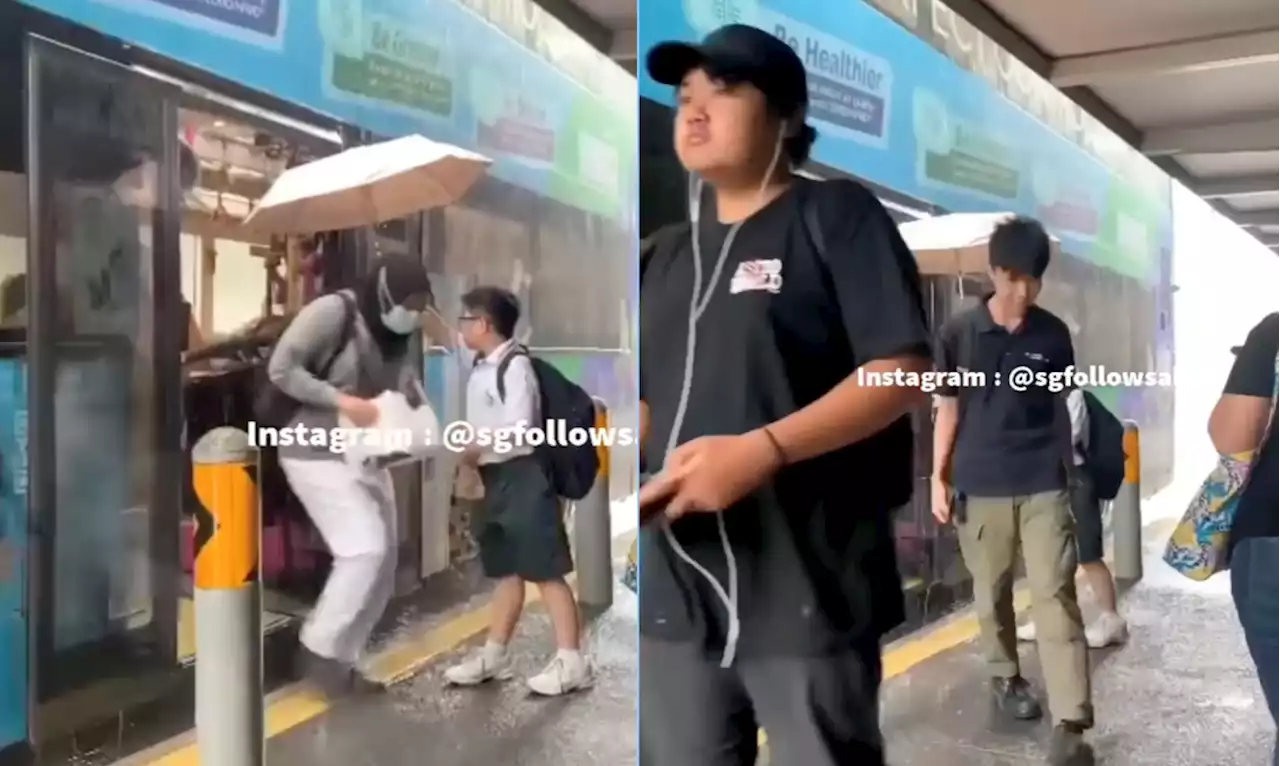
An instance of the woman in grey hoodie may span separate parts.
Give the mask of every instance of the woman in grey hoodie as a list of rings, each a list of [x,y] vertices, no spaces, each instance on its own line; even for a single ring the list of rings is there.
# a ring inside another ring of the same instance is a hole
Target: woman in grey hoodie
[[[410,340],[420,329],[420,314],[432,297],[425,266],[412,257],[396,254],[382,257],[358,288],[316,298],[296,315],[277,343],[267,367],[271,382],[301,404],[285,428],[333,429],[341,413],[357,427],[371,426],[379,414],[371,400],[387,390],[403,392],[414,407],[427,400],[419,379],[421,360],[409,354]],[[356,671],[356,665],[393,592],[398,542],[395,499],[389,471],[352,466],[327,445],[295,444],[279,447],[280,464],[289,484],[327,544],[334,559],[332,573],[301,634],[305,674],[328,694],[375,691],[380,687]],[[315,372],[330,362],[326,377]]]

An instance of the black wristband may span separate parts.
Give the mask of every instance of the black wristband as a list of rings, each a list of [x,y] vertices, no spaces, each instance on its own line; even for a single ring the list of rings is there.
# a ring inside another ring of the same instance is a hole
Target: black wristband
[[[771,443],[779,459],[780,467],[789,465],[790,461],[785,451],[782,447],[780,443],[770,429],[767,426],[760,429]]]

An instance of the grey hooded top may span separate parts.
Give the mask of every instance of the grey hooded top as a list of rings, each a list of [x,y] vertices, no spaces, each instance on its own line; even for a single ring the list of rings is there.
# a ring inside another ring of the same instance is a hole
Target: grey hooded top
[[[337,426],[337,405],[341,393],[370,399],[388,390],[402,391],[414,407],[427,401],[419,378],[420,356],[410,353],[399,359],[387,359],[371,335],[363,314],[356,307],[352,291],[344,291],[353,301],[349,310],[339,294],[320,296],[301,309],[279,339],[268,363],[268,378],[282,391],[302,404],[287,426],[329,429]],[[280,458],[340,460],[343,456],[324,447],[306,445],[292,445],[279,447]],[[354,314],[354,331],[343,349],[337,351],[347,310]],[[319,378],[315,371],[331,358],[335,359],[326,379]]]

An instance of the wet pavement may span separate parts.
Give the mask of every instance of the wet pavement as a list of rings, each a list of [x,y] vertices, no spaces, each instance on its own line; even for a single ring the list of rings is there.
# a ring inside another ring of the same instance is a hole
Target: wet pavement
[[[440,674],[459,654],[446,656],[378,701],[346,704],[269,742],[270,763],[352,766],[489,766],[497,764],[520,766],[623,766],[636,763],[635,596],[618,587],[614,608],[590,626],[590,649],[598,667],[598,684],[590,691],[557,700],[532,697],[520,679],[477,689],[446,688]],[[1127,646],[1091,653],[1097,725],[1089,734],[1099,764],[1106,766],[1260,766],[1268,762],[1275,733],[1237,622],[1226,576],[1198,585],[1176,575],[1158,559],[1170,526],[1159,518],[1149,522],[1145,578],[1125,593],[1121,604],[1132,634]],[[1003,724],[991,718],[985,667],[972,642],[938,654],[885,683],[882,696],[883,724],[891,763],[900,766],[1024,766],[1046,762],[1049,724]],[[536,606],[527,615],[514,648],[520,677],[539,671],[550,655],[550,625],[544,613]],[[1024,673],[1043,689],[1034,645],[1023,645]]]
[[[456,689],[444,685],[442,670],[462,656],[463,650],[439,659],[419,675],[397,686],[381,699],[343,703],[321,717],[290,730],[268,742],[268,763],[322,766],[582,766],[635,764],[636,758],[636,598],[618,586],[613,608],[589,624],[587,648],[596,665],[596,685],[590,690],[552,700],[531,695],[522,679],[541,670],[552,654],[551,627],[545,612],[537,604],[528,608],[512,647],[518,676],[513,680],[471,689]]]
[[[1261,766],[1268,763],[1275,734],[1235,613],[1225,574],[1201,585],[1181,578],[1158,559],[1170,526],[1156,523],[1146,544],[1145,577],[1122,597],[1121,608],[1130,623],[1129,645],[1091,653],[1097,726],[1087,735],[1095,748],[1096,762],[1107,766]],[[1045,763],[1050,724],[1000,725],[991,719],[984,664],[972,642],[936,656],[885,684],[882,700],[884,724],[891,763],[910,766],[1021,766]],[[1024,673],[1043,690],[1034,646],[1023,645]],[[1086,617],[1095,611],[1086,603]]]

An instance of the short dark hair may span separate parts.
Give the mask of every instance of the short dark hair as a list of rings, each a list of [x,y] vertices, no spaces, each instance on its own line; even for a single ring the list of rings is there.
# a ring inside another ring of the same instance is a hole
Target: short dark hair
[[[798,168],[802,166],[808,161],[812,147],[817,137],[817,132],[811,125],[803,124],[797,134],[784,139],[784,150],[793,168]]]
[[[1051,252],[1050,238],[1041,224],[1032,218],[1017,217],[997,225],[989,240],[989,263],[991,267],[1012,271],[1040,279],[1048,268]]]
[[[519,299],[509,290],[493,286],[481,286],[468,291],[462,298],[462,304],[467,310],[481,314],[492,324],[495,331],[504,338],[512,338],[521,313]]]

